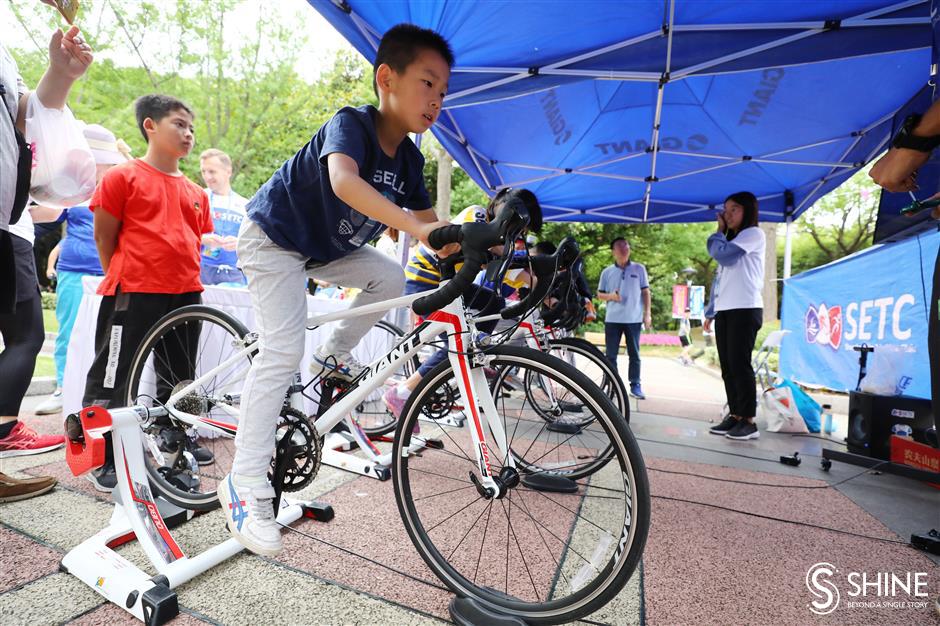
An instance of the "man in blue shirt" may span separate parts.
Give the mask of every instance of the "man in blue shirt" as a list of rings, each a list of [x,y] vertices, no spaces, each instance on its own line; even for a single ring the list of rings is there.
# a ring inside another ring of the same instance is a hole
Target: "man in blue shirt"
[[[639,344],[640,335],[644,325],[648,330],[651,326],[651,302],[647,272],[644,265],[630,261],[631,246],[622,236],[611,241],[611,249],[615,262],[603,270],[600,277],[597,297],[607,302],[605,321],[605,338],[606,354],[613,368],[617,372],[617,358],[621,336],[625,337],[629,363],[628,375],[631,395],[639,399],[645,399],[640,383],[640,367]]]

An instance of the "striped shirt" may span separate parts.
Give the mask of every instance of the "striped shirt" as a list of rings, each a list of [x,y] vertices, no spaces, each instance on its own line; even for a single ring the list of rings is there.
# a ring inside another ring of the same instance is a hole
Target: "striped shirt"
[[[405,279],[433,285],[437,285],[442,281],[439,265],[439,261],[434,252],[422,244],[419,243],[405,268]],[[471,222],[486,222],[486,209],[478,205],[472,205],[459,213],[459,214],[450,221],[455,224],[461,224]]]

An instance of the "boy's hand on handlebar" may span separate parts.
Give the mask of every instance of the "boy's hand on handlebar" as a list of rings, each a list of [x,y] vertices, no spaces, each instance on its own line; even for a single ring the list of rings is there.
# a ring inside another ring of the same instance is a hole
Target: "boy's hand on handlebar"
[[[421,243],[430,249],[435,250],[439,258],[445,258],[460,251],[460,244],[454,243],[446,245],[442,249],[437,250],[429,243],[428,238],[432,232],[442,227],[451,226],[450,222],[438,220],[438,221],[423,224],[415,235]]]

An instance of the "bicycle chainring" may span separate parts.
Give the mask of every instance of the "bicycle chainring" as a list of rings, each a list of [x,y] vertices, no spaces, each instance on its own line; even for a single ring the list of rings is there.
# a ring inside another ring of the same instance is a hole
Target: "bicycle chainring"
[[[272,463],[270,473],[273,479],[279,463],[284,465],[283,491],[294,492],[303,489],[313,481],[319,470],[322,458],[322,442],[310,420],[301,412],[285,405],[281,412],[276,432],[276,453]]]

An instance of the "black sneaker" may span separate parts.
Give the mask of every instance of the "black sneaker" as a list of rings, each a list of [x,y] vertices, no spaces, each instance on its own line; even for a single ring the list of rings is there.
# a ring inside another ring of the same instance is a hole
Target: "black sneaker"
[[[215,461],[214,454],[209,449],[197,445],[193,440],[190,449],[194,456],[199,466],[205,466],[212,465]]]
[[[730,414],[727,414],[724,418],[718,425],[716,425],[709,429],[709,433],[717,435],[725,435],[733,429],[737,424],[739,420]]]
[[[117,480],[115,467],[113,463],[103,465],[100,469],[94,470],[87,475],[88,479],[94,486],[96,490],[105,493],[111,493],[116,488]]]
[[[759,431],[754,423],[747,419],[741,418],[738,422],[725,436],[728,438],[736,440],[741,440],[758,439],[760,435]]]

